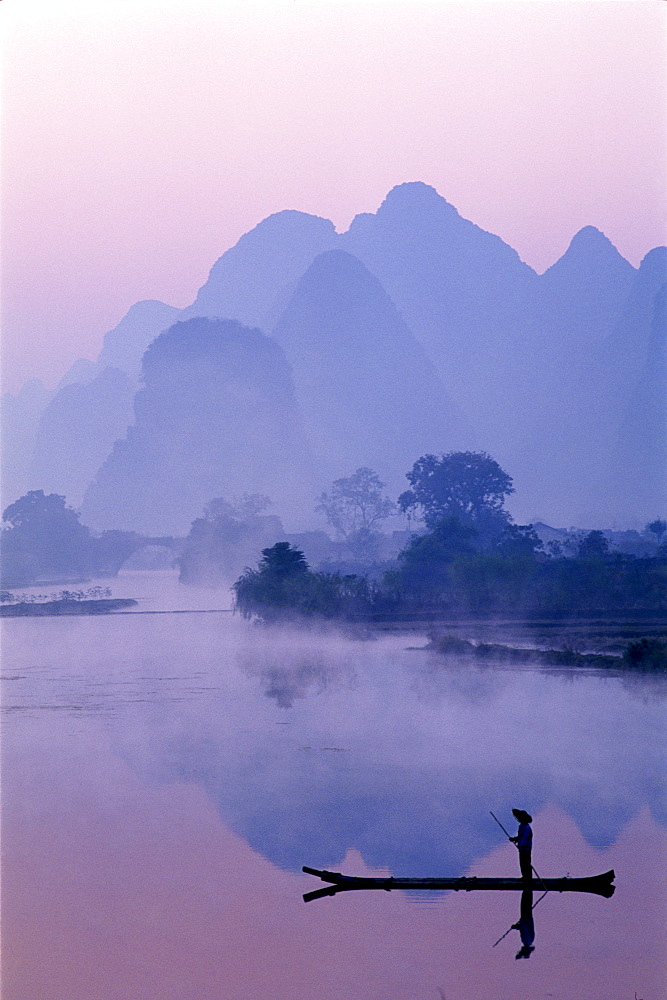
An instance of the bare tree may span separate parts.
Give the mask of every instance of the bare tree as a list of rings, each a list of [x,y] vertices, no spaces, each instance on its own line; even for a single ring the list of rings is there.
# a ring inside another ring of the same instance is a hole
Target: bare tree
[[[330,493],[321,493],[316,510],[323,513],[340,538],[349,541],[360,534],[367,535],[377,532],[382,522],[397,511],[396,505],[384,495],[385,485],[374,471],[367,467],[360,467],[351,476],[341,478],[333,482]]]

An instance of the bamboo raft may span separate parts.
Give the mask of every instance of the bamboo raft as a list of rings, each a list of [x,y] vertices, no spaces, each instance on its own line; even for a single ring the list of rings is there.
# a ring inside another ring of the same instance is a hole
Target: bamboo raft
[[[523,891],[574,891],[591,893],[610,898],[616,889],[613,883],[615,876],[614,870],[593,876],[575,878],[567,877],[525,880],[518,878],[462,877],[454,878],[357,877],[303,866],[303,872],[316,876],[329,885],[303,895],[304,901],[309,901],[343,891],[358,890],[427,890],[474,891],[478,890]]]

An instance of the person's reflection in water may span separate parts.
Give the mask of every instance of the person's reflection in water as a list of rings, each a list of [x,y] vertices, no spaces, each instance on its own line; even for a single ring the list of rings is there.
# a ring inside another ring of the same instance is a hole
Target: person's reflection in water
[[[519,930],[522,946],[518,953],[515,955],[515,959],[528,958],[535,949],[533,944],[535,937],[535,933],[533,913],[533,894],[532,889],[524,889],[521,896],[520,915],[520,919],[518,923],[512,925],[513,929]]]

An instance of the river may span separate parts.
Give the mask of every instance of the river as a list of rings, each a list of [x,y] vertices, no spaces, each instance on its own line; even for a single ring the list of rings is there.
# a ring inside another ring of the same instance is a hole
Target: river
[[[225,596],[207,594],[204,612],[3,620],[2,846],[3,994],[6,1000],[535,1000],[656,1000],[665,994],[667,817],[664,762],[667,687],[663,681],[598,673],[483,668],[444,660],[425,650],[423,633],[345,636],[335,631],[267,631],[230,614]],[[534,865],[542,877],[591,875],[615,868],[617,890],[611,899],[580,893],[548,894],[536,904],[534,952],[519,960],[519,894],[512,892],[354,892],[304,903],[301,896],[323,884],[300,870],[303,865],[355,874],[408,876],[519,875],[516,851],[490,816],[490,809],[514,833],[511,807],[527,808],[534,817]],[[195,595],[172,581],[161,597],[149,594],[152,576],[136,574],[113,586],[115,597],[141,591],[140,611],[196,608]]]

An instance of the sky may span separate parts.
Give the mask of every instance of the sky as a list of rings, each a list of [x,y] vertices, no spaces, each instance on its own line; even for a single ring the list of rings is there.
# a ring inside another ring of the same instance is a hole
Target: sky
[[[26,379],[39,376],[52,388],[76,358],[96,358],[104,336],[139,299],[156,298],[180,307],[191,303],[215,259],[268,214],[290,207],[329,218],[343,231],[357,212],[375,211],[391,187],[419,179],[432,185],[466,217],[503,238],[536,270],[543,271],[562,255],[575,232],[589,224],[600,228],[635,266],[651,247],[665,243],[667,5],[657,0],[518,0],[514,2],[408,2],[404,0],[252,0],[241,3],[213,0],[1,0],[0,25],[3,35],[3,391],[17,391]]]

